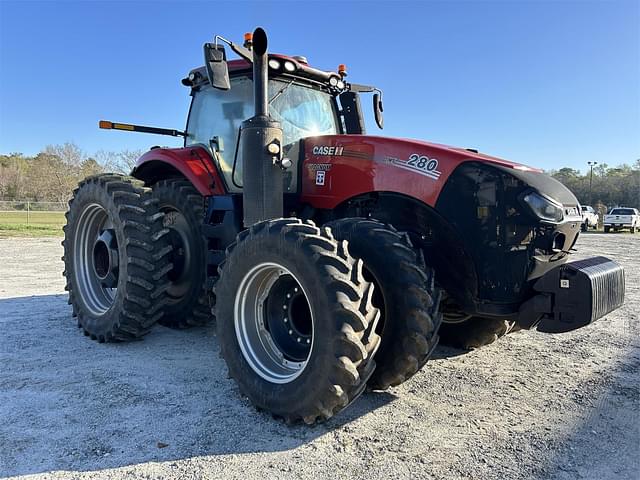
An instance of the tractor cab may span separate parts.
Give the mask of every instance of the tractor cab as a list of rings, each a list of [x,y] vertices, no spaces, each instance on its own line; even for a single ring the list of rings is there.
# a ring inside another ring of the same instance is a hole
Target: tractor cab
[[[365,134],[365,127],[359,93],[368,92],[381,92],[376,88],[346,83],[346,66],[340,65],[337,73],[318,70],[309,66],[305,57],[292,57],[281,55],[269,55],[267,96],[269,113],[273,120],[281,125],[283,138],[282,156],[288,166],[284,173],[284,193],[290,193],[298,190],[296,173],[301,156],[301,140],[310,137],[343,134]],[[243,166],[240,137],[242,121],[251,116],[254,106],[254,91],[252,64],[246,60],[229,61],[224,71],[206,66],[192,70],[182,83],[191,88],[192,101],[188,117],[184,143],[185,147],[200,145],[209,151],[223,177],[227,191],[237,193],[242,191]],[[380,93],[374,96],[376,117],[382,129]],[[205,44],[205,59],[209,58],[207,54],[207,47],[216,52],[222,47],[209,44]],[[227,77],[221,85],[216,76]],[[249,54],[241,50],[240,56]]]

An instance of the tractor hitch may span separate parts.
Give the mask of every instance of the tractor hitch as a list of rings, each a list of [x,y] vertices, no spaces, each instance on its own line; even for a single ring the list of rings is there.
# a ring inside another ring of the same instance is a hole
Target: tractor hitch
[[[538,294],[522,304],[519,311],[518,324],[525,329],[535,328],[540,332],[555,333],[567,332],[588,325],[621,306],[624,302],[625,280],[623,267],[606,257],[598,256],[563,264],[551,270],[536,281],[533,288]]]

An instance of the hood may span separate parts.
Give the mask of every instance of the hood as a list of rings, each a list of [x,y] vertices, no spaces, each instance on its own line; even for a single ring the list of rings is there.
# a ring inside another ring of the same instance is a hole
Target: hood
[[[330,192],[344,191],[343,195],[376,191],[401,192],[419,199],[429,205],[434,205],[441,190],[458,167],[464,164],[475,164],[496,169],[515,177],[547,197],[567,206],[577,206],[577,201],[574,195],[561,183],[545,174],[542,170],[468,149],[417,140],[363,135],[328,135],[305,138],[303,142],[305,169],[304,175],[308,177],[306,188],[318,195],[329,197]],[[331,170],[331,173],[319,175],[319,182],[326,176],[329,183],[314,183],[317,169]]]
[[[445,153],[453,154],[465,157],[469,161],[473,160],[490,163],[511,169],[528,172],[543,173],[543,170],[538,168],[529,166],[519,163],[478,152],[476,149],[456,147],[443,144],[429,142],[412,139],[396,139],[408,144],[412,144],[418,148],[424,148],[433,151],[439,151]],[[385,137],[376,137],[380,139]]]

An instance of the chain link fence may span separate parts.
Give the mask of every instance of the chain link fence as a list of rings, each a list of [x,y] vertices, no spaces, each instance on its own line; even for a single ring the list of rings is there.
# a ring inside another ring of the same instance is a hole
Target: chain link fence
[[[65,213],[68,206],[66,202],[44,202],[20,201],[4,201],[0,200],[0,225],[41,225],[62,226],[65,222]]]

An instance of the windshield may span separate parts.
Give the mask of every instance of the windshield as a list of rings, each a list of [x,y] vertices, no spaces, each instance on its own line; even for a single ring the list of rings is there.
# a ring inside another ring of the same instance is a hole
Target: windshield
[[[237,191],[241,187],[242,177],[241,152],[239,152],[234,178],[231,179],[240,123],[254,115],[253,100],[253,83],[249,77],[240,77],[231,80],[232,88],[226,91],[206,87],[196,93],[192,105],[187,127],[186,145],[203,144],[212,151],[218,151],[218,161],[230,189]],[[297,144],[300,139],[312,136],[335,134],[339,133],[337,120],[332,96],[328,93],[310,88],[291,80],[285,81],[270,79],[269,84],[270,114],[282,126],[284,145],[283,152],[285,156],[297,155]]]
[[[613,215],[634,215],[635,213],[633,209],[617,208],[618,209],[613,209],[610,214]]]

